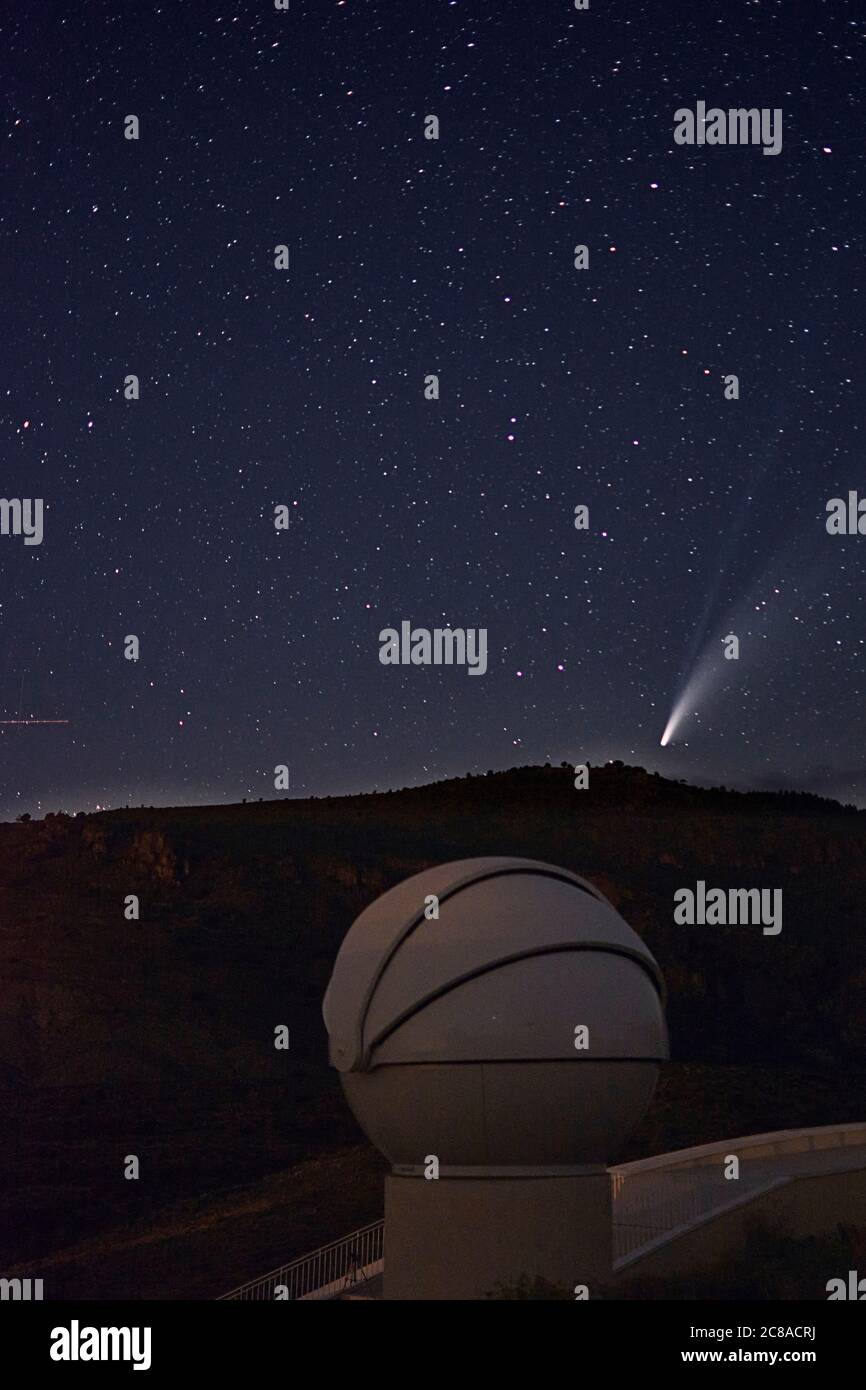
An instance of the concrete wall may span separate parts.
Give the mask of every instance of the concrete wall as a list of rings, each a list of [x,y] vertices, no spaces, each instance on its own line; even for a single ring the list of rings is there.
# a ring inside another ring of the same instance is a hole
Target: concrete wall
[[[523,1275],[536,1276],[569,1289],[580,1283],[588,1285],[591,1297],[593,1284],[610,1283],[612,1266],[610,1182],[606,1171],[599,1174],[551,1178],[443,1178],[428,1181],[421,1177],[387,1176],[385,1187],[385,1251],[384,1296],[387,1300],[484,1299],[497,1282],[513,1284]]]

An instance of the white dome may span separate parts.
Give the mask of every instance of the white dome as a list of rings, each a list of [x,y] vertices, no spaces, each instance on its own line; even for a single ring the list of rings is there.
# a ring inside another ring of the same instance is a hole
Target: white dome
[[[358,917],[340,947],[323,1005],[332,1064],[339,1069],[348,1100],[362,1125],[399,1171],[416,1171],[430,1152],[450,1169],[536,1167],[551,1169],[605,1161],[640,1118],[653,1092],[658,1062],[668,1057],[661,974],[649,950],[597,888],[568,871],[529,859],[485,858],[458,861],[423,871],[386,892]],[[433,894],[439,900],[439,920],[425,917],[425,903]],[[585,1047],[574,1047],[577,1028],[586,1028]]]

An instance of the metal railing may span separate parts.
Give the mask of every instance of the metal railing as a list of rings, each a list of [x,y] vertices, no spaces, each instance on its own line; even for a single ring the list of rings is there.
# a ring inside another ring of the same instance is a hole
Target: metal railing
[[[866,1166],[866,1124],[851,1124],[782,1131],[730,1139],[611,1168],[614,1264],[624,1263],[642,1247],[678,1232],[796,1178],[851,1167]],[[726,1179],[724,1156],[736,1153],[740,1160],[737,1180]]]
[[[279,1300],[294,1301],[303,1299],[330,1298],[361,1284],[381,1271],[384,1257],[384,1221],[380,1220],[254,1280],[249,1281],[218,1300]]]
[[[720,1164],[717,1169],[700,1168],[669,1171],[660,1170],[628,1176],[612,1173],[613,1221],[613,1255],[615,1263],[651,1242],[697,1222],[730,1206],[738,1205],[786,1179],[779,1172],[751,1171],[745,1166],[737,1182],[726,1180]]]

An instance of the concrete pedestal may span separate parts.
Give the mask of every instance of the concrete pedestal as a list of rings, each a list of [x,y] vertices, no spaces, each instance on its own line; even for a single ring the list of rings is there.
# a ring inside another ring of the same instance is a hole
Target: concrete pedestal
[[[594,1286],[610,1281],[612,1273],[612,1218],[610,1177],[603,1168],[585,1174],[553,1177],[441,1177],[437,1179],[390,1175],[385,1181],[385,1253],[384,1296],[386,1300],[484,1299],[497,1283],[513,1285],[525,1274],[531,1281],[536,1276],[572,1291],[577,1284],[586,1284],[592,1299]]]

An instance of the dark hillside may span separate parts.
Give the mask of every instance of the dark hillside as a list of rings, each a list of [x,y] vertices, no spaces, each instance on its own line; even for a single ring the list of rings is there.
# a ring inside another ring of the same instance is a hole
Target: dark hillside
[[[576,792],[568,769],[529,768],[367,796],[179,809],[140,809],[0,826],[0,1101],[3,1107],[2,1257],[7,1267],[131,1221],[146,1221],[170,1203],[213,1196],[360,1141],[326,1058],[321,999],[340,940],[359,911],[385,888],[428,864],[478,854],[520,854],[561,864],[595,880],[648,942],[667,978],[674,1065],[627,1157],[762,1128],[863,1118],[866,1041],[866,814],[816,797],[699,789],[615,764],[592,771],[590,790]],[[673,892],[700,879],[714,887],[782,887],[785,919],[779,937],[764,937],[759,927],[686,927],[673,924]],[[273,1029],[282,1022],[292,1031],[289,1053],[274,1050]],[[139,1182],[122,1178],[127,1153],[141,1159]],[[139,895],[141,920],[124,919],[124,898]],[[323,1201],[321,1239],[335,1235]],[[296,1249],[288,1220],[285,1252]]]

